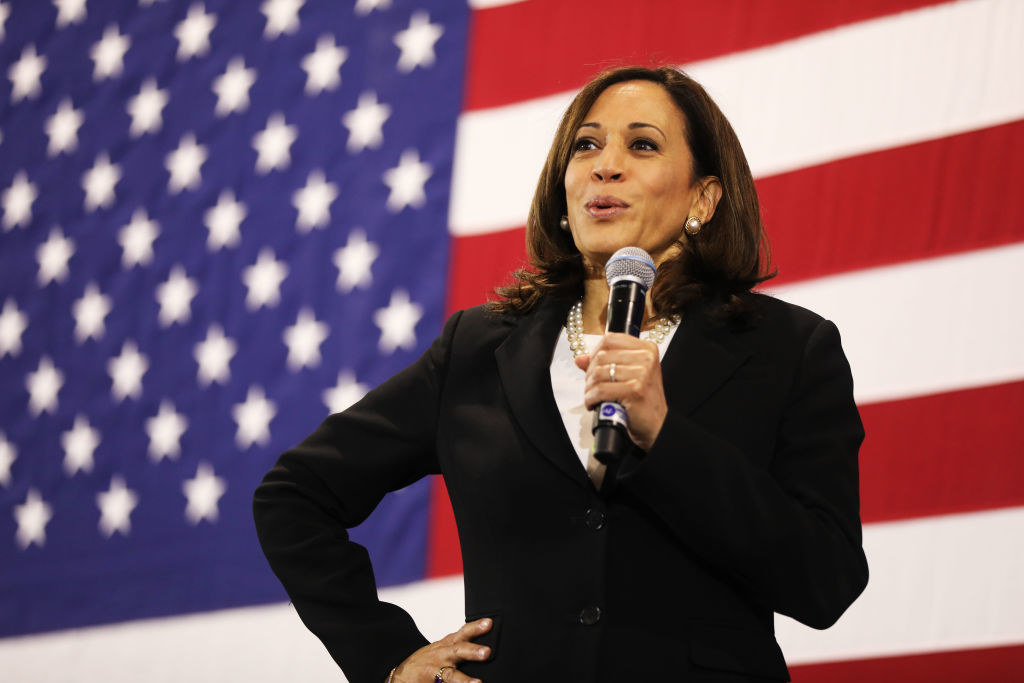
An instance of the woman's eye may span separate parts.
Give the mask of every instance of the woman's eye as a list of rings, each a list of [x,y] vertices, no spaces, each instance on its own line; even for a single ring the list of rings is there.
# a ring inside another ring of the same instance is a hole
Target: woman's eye
[[[632,148],[642,151],[656,151],[659,149],[656,143],[647,139],[639,138],[632,143]]]
[[[582,138],[574,142],[572,148],[574,153],[575,152],[589,151],[597,148],[593,140],[588,138]]]

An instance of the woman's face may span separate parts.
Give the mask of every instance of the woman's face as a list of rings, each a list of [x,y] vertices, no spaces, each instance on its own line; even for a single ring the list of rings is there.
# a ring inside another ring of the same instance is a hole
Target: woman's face
[[[632,245],[646,250],[657,264],[674,255],[686,220],[697,206],[701,190],[692,177],[693,159],[685,137],[686,120],[666,91],[658,84],[647,81],[629,81],[610,86],[598,97],[576,133],[565,179],[565,187],[569,221],[576,246],[590,265],[600,266],[619,248]]]

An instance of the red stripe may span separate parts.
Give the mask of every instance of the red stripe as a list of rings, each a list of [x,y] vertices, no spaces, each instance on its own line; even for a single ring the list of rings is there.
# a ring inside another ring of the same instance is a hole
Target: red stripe
[[[860,455],[862,520],[870,522],[1024,505],[1024,468],[1020,464],[1024,449],[1024,381],[864,406],[861,411],[867,436]]]
[[[525,239],[525,228],[518,228],[510,230],[471,236],[453,238],[450,242],[449,279],[447,294],[447,305],[448,313],[478,305],[491,298],[495,287],[511,281],[511,273],[524,266],[526,260]]]
[[[1002,647],[938,652],[916,655],[854,660],[807,665],[795,665],[790,668],[793,683],[862,683],[866,681],[897,681],[904,683],[1005,683],[1024,681],[1024,644]]]
[[[433,477],[430,508],[430,528],[428,529],[426,578],[432,578],[462,573],[461,550],[453,512],[444,481],[440,476]]]
[[[817,0],[719,0],[715,2],[664,2],[648,11],[631,11],[618,0],[567,0],[553,3],[534,0],[473,12],[468,51],[468,74],[465,108],[471,110],[498,106],[574,89],[604,68],[625,64],[683,64],[774,43],[847,24],[942,2],[938,0],[859,0],[855,2],[821,2]]]

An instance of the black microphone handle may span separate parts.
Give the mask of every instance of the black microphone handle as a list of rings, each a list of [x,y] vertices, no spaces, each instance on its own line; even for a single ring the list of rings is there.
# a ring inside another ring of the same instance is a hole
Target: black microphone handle
[[[594,411],[594,455],[601,462],[607,465],[621,458],[632,444],[628,434],[628,418],[622,406],[615,402],[604,402]],[[606,332],[620,332],[639,337],[643,319],[645,306],[646,287],[639,283],[628,279],[622,279],[611,285],[608,306]]]

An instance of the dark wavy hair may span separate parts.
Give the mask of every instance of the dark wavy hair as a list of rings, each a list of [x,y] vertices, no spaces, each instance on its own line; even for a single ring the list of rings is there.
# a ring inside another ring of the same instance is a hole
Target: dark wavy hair
[[[639,80],[657,83],[667,92],[682,113],[686,124],[685,134],[694,162],[692,174],[695,183],[705,182],[711,177],[718,178],[723,192],[713,216],[695,236],[678,237],[679,254],[661,264],[651,295],[654,309],[660,315],[682,314],[688,306],[700,300],[714,301],[718,313],[730,318],[747,312],[739,295],[775,275],[767,272],[770,261],[770,249],[761,218],[756,188],[742,147],[730,123],[702,86],[682,71],[668,67],[650,68],[630,66],[607,70],[593,79],[578,93],[562,117],[537,184],[527,221],[526,235],[528,266],[515,272],[512,284],[494,290],[498,297],[487,305],[494,312],[521,314],[531,310],[544,296],[578,298],[583,295],[584,263],[570,233],[559,227],[560,218],[567,213],[565,177],[576,132],[602,91],[617,83]]]

